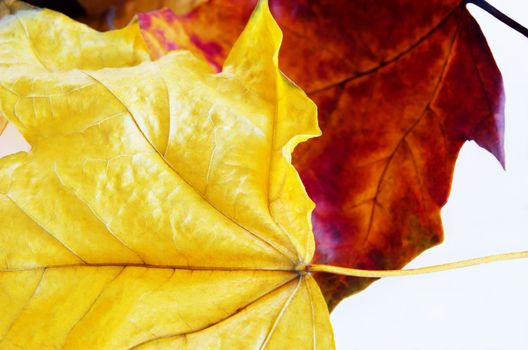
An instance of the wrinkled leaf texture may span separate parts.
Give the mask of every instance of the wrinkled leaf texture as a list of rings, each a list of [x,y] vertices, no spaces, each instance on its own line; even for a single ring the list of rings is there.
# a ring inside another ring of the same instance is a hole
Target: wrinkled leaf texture
[[[316,203],[313,219],[316,248],[314,262],[367,269],[399,269],[424,250],[441,242],[443,237],[440,210],[448,198],[455,161],[462,144],[467,140],[473,140],[493,154],[503,164],[504,97],[501,77],[482,32],[461,1],[449,0],[421,1],[412,0],[382,1],[270,0],[270,6],[285,34],[280,67],[301,86],[318,105],[322,137],[302,145],[295,151],[293,161],[301,176],[310,196]],[[245,1],[212,0],[185,16],[176,16],[167,9],[139,15],[139,21],[153,57],[158,57],[176,47],[186,48],[207,59],[218,69],[251,10],[253,3]],[[366,287],[372,280],[319,274],[317,277],[329,306],[333,308],[343,298]]]
[[[33,147],[29,153],[22,152],[0,159],[0,349],[237,349],[256,348],[285,349],[308,348],[330,349],[334,347],[327,305],[313,277],[296,269],[311,262],[315,246],[309,216],[314,208],[291,161],[291,151],[300,142],[319,134],[315,104],[276,68],[281,33],[263,0],[224,64],[223,72],[215,75],[208,64],[185,51],[173,52],[152,63],[136,23],[118,31],[100,33],[49,10],[23,10],[4,16],[0,22],[0,109]],[[16,10],[18,2],[2,2],[3,13]]]

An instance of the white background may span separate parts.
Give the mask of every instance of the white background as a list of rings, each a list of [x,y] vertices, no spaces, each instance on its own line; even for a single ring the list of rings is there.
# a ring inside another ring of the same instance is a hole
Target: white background
[[[366,290],[342,302],[331,315],[338,349],[387,350],[516,350],[528,349],[528,261],[512,261],[428,275],[387,279],[376,282]],[[445,243],[422,254],[406,267],[417,267],[504,252],[528,250],[528,40],[477,8],[470,6],[471,10],[481,25],[503,75],[506,92],[506,151],[507,171],[503,171],[495,159],[473,143],[467,143],[462,150],[456,168],[450,200],[442,213],[445,229]],[[524,0],[489,1],[517,21],[528,27],[528,2]],[[10,125],[0,140],[0,156],[28,147],[14,129]]]
[[[509,261],[422,276],[400,277],[378,281],[364,291],[343,301],[332,314],[337,349],[384,350],[489,350],[528,350],[528,260]],[[450,199],[442,213],[445,230],[445,243],[425,252],[407,266],[407,268],[424,266],[504,252],[528,250],[528,39],[515,32],[478,8],[470,5],[470,9],[483,29],[505,81],[506,99],[506,171],[502,170],[498,162],[488,153],[473,143],[466,143],[457,162]],[[489,2],[523,25],[528,27],[528,0],[496,0]]]

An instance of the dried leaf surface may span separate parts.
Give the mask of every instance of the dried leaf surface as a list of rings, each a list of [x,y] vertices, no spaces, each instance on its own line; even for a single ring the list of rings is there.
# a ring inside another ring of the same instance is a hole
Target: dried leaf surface
[[[442,240],[442,227],[439,214],[448,197],[455,161],[461,146],[467,140],[473,140],[491,152],[503,164],[503,91],[501,77],[481,31],[460,0],[441,0],[421,2],[413,0],[383,1],[270,1],[271,8],[285,34],[284,48],[281,52],[281,68],[305,89],[318,106],[323,136],[298,148],[294,155],[294,162],[316,207],[313,218],[316,247],[314,262],[351,267],[374,269],[400,268],[421,252]],[[213,67],[221,67],[225,55],[250,12],[252,2],[212,0],[189,15],[176,18],[165,10],[142,15],[139,23],[154,58],[174,48],[186,48],[209,60]],[[360,290],[372,281],[328,275],[317,277],[331,309],[344,297]]]
[[[151,349],[334,348],[327,307],[317,284],[310,275],[297,272],[296,266],[310,262],[315,248],[310,219],[313,207],[289,158],[298,142],[319,134],[314,105],[301,90],[285,78],[277,67],[277,52],[282,35],[263,0],[228,57],[221,74],[213,74],[208,65],[185,52],[173,52],[154,62],[150,60],[136,23],[119,31],[101,34],[49,10],[28,10],[16,12],[0,20],[0,109],[32,146],[31,152],[16,154],[0,159],[0,305],[0,349]]]

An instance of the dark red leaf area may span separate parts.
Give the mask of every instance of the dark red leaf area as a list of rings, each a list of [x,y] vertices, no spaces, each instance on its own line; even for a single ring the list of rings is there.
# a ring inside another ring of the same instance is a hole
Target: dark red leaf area
[[[288,1],[270,0],[270,6],[285,35],[280,57],[281,69],[305,90],[318,105],[323,137],[301,144],[295,151],[293,160],[316,207],[313,216],[316,251],[314,263],[371,269],[393,269],[402,267],[418,254],[442,240],[441,208],[448,198],[455,161],[462,144],[467,140],[473,140],[491,152],[503,163],[503,91],[501,77],[479,27],[460,1],[373,0],[302,0]],[[248,18],[254,2],[213,0],[179,21],[191,37],[201,38],[201,43],[215,43],[223,52],[227,52]],[[316,277],[331,309],[345,297],[366,287],[372,280],[318,274]],[[216,56],[214,63],[219,65],[225,54]]]
[[[448,197],[455,161],[464,140],[475,140],[503,162],[503,96],[500,75],[478,26],[463,7],[448,15],[435,29],[402,54],[397,55],[383,65],[369,69],[368,74],[358,74],[343,81],[314,91],[310,94],[319,107],[319,117],[324,136],[309,143],[302,144],[295,153],[294,162],[310,195],[317,205],[313,217],[317,248],[314,262],[370,269],[389,269],[400,268],[421,252],[442,240],[442,227],[439,213]],[[359,279],[325,275],[318,278],[331,308],[341,299],[363,287],[366,282]]]

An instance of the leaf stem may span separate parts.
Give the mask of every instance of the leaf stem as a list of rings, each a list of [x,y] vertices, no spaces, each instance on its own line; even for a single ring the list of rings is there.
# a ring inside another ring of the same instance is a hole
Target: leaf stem
[[[525,27],[509,17],[493,6],[484,0],[466,0],[466,4],[471,3],[479,7],[493,16],[497,19],[516,31],[528,38],[528,28]]]
[[[404,270],[368,270],[340,267],[331,265],[315,264],[309,265],[306,267],[306,271],[313,272],[323,272],[336,274],[346,276],[356,277],[377,278],[389,277],[406,276],[424,274],[449,270],[500,261],[528,258],[528,251],[506,253],[482,257],[426,267]]]

